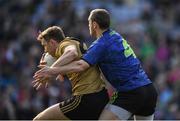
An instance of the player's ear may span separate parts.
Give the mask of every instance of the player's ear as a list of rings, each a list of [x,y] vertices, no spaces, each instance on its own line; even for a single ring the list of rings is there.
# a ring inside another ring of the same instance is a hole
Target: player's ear
[[[93,28],[94,30],[97,26],[97,24],[94,20],[92,23]]]

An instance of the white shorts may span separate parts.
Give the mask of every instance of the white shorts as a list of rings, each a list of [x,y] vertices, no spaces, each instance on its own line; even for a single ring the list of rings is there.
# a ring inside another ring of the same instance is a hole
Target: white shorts
[[[107,104],[105,108],[106,109],[110,111],[120,119],[122,120],[126,120],[130,119],[134,116],[134,119],[137,120],[147,120],[152,121],[154,118],[154,114],[147,116],[133,115],[132,113],[122,108],[115,105],[109,104]]]

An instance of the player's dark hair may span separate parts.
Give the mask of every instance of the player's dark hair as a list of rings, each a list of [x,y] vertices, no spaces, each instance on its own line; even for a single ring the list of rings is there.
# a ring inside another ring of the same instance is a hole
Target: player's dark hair
[[[65,36],[63,31],[60,27],[56,26],[51,26],[53,27],[50,27],[45,30],[41,33],[39,34],[38,39],[39,40],[44,39],[46,41],[50,41],[48,40],[53,39],[58,42],[59,42],[65,39]]]
[[[92,10],[90,14],[90,18],[89,19],[93,21],[97,22],[101,30],[102,29],[108,29],[110,26],[110,16],[108,11],[104,9],[96,9]]]

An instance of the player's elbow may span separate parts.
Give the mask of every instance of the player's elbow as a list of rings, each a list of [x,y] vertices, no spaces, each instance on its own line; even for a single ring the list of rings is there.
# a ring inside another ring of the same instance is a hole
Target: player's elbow
[[[81,60],[79,61],[77,61],[78,69],[77,68],[78,72],[80,72],[85,71],[88,67],[89,69],[89,65],[83,61]]]

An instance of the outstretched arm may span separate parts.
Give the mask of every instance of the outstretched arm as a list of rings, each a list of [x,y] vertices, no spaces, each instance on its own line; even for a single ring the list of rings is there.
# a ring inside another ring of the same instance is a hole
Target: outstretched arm
[[[59,73],[64,74],[72,72],[81,72],[85,70],[91,66],[86,62],[83,60],[79,60],[77,61],[73,61],[70,63],[66,65],[61,65],[57,67],[51,67],[51,70],[55,73],[53,74],[58,74]]]
[[[72,72],[81,72],[87,69],[88,67],[89,69],[89,64],[83,60],[77,60],[79,61],[74,61],[66,65],[56,66],[48,68],[50,67],[46,67],[36,72],[34,77],[36,80],[43,77],[47,76],[52,75],[64,74]]]
[[[78,57],[78,54],[77,49],[75,45],[71,45],[67,46],[64,50],[64,52],[62,56],[58,58],[58,60],[57,61],[53,63],[51,67],[57,67],[63,65],[65,65],[69,63]]]

